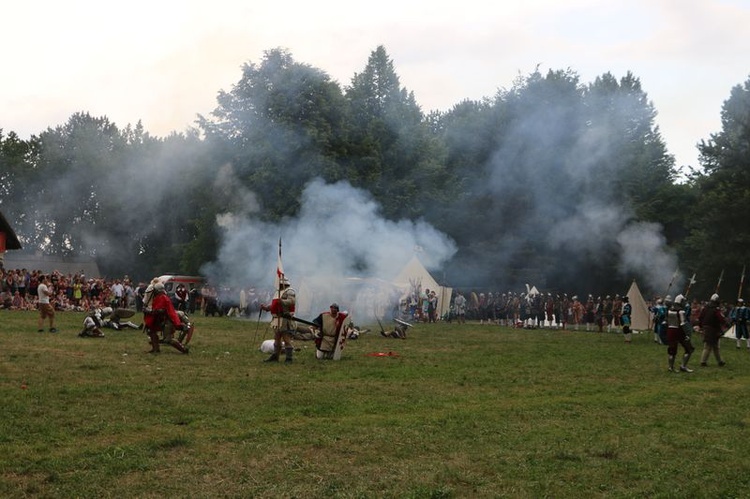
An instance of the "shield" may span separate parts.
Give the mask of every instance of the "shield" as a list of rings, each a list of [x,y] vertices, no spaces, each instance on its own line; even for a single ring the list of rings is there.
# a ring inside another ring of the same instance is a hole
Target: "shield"
[[[411,324],[400,319],[396,318],[394,321],[399,324],[408,327],[413,327]]]
[[[135,315],[135,311],[129,309],[123,308],[119,308],[114,311],[114,315],[122,319],[127,318],[129,318]]]

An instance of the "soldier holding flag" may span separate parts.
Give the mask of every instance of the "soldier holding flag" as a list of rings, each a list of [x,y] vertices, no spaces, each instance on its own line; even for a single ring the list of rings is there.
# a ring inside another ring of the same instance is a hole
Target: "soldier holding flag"
[[[274,351],[264,362],[278,362],[281,350],[283,344],[285,352],[285,363],[292,363],[294,350],[292,333],[295,331],[295,327],[293,315],[295,311],[296,299],[296,293],[283,271],[281,256],[281,240],[279,240],[279,250],[275,282],[276,296],[269,304],[260,304],[261,311],[269,311],[272,315],[272,328],[274,332]]]

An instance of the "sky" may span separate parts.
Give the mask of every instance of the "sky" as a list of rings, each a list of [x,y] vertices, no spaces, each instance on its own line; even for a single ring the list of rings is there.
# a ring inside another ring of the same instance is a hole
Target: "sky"
[[[198,115],[207,115],[217,106],[216,95],[239,81],[243,63],[261,63],[265,50],[287,48],[295,60],[323,70],[344,87],[364,68],[371,52],[382,44],[391,58],[402,85],[414,94],[423,111],[446,110],[466,99],[476,100],[494,96],[497,90],[511,88],[516,77],[535,71],[572,69],[585,84],[610,71],[617,79],[632,71],[658,112],[656,123],[678,167],[699,165],[696,144],[721,130],[720,111],[732,88],[750,79],[750,35],[750,0],[536,0],[493,2],[466,0],[458,3],[384,0],[368,3],[335,0],[271,2],[239,0],[188,1],[136,0],[115,3],[89,0],[5,2],[0,17],[3,71],[0,81],[0,126],[6,134],[12,130],[24,139],[66,122],[76,111],[106,117],[121,128],[141,121],[147,132],[160,137],[192,128]]]

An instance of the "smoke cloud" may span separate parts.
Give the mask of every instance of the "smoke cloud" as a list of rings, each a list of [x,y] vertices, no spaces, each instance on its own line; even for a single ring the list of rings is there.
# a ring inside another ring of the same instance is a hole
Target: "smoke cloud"
[[[594,122],[581,123],[580,111],[570,104],[554,103],[541,105],[516,119],[499,140],[497,149],[484,166],[488,176],[480,178],[474,188],[478,196],[492,200],[486,211],[474,213],[476,219],[486,221],[478,224],[478,230],[508,234],[490,241],[483,253],[475,254],[476,264],[462,274],[475,282],[488,281],[516,289],[529,279],[540,289],[550,288],[578,294],[623,293],[628,289],[611,289],[613,282],[628,283],[637,278],[642,290],[663,295],[678,265],[676,254],[669,248],[659,224],[639,222],[613,179],[621,177],[627,166],[618,161],[623,155],[623,142],[612,129]],[[622,100],[613,100],[611,115],[626,117],[636,115],[641,105],[625,94]],[[525,267],[526,275],[486,277],[487,262],[495,262],[499,268]],[[466,143],[470,144],[474,137],[466,136]],[[594,275],[593,269],[606,269]]]
[[[453,256],[457,248],[450,238],[424,221],[386,220],[380,214],[380,207],[367,192],[353,187],[347,182],[328,184],[317,178],[307,185],[301,195],[301,209],[297,217],[284,220],[278,224],[265,223],[250,213],[240,214],[234,213],[222,215],[217,222],[223,229],[221,248],[216,261],[204,266],[202,272],[212,281],[238,287],[252,286],[272,290],[280,239],[284,271],[299,294],[300,314],[316,314],[333,301],[350,308],[359,298],[355,295],[362,291],[356,283],[379,287],[378,282],[388,290],[386,282],[394,278],[417,251],[426,268],[438,268]]]

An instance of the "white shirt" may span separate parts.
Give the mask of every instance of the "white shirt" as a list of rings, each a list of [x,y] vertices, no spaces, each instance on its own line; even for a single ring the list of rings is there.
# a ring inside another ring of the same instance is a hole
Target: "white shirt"
[[[37,293],[38,295],[38,302],[41,304],[49,304],[50,302],[51,291],[49,289],[45,284],[42,283],[38,285]]]

